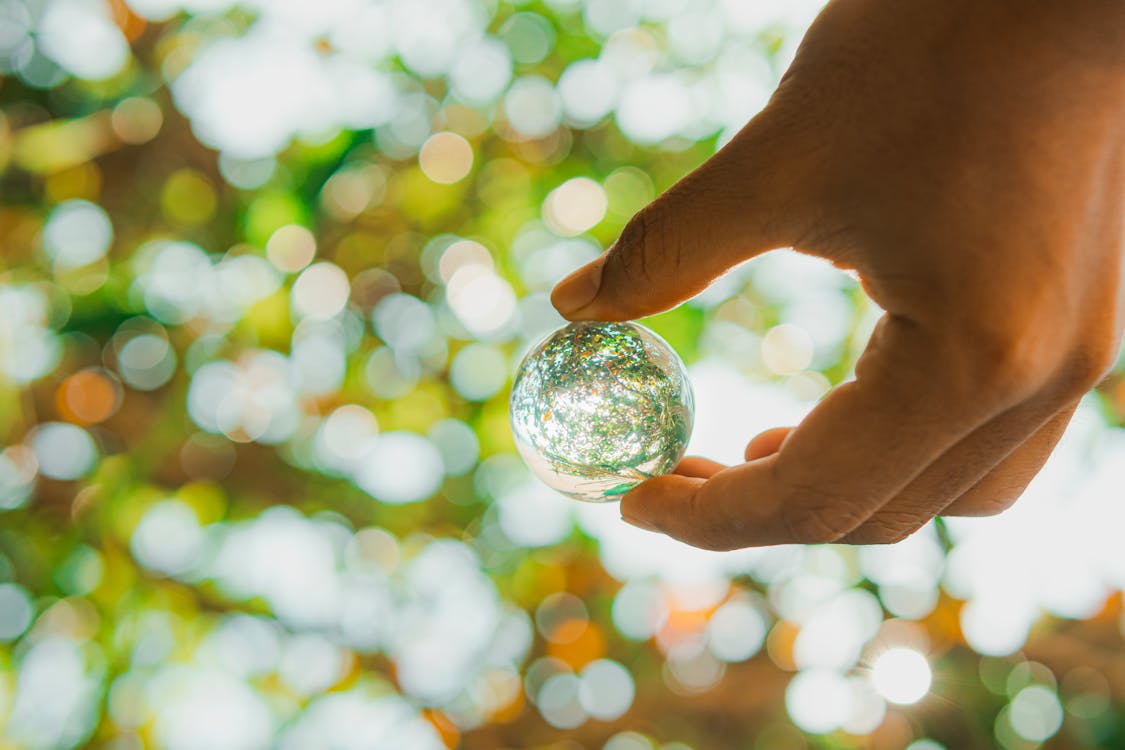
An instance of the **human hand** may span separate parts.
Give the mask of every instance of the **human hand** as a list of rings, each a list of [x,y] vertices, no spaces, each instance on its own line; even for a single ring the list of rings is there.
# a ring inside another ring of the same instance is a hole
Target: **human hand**
[[[702,458],[684,459],[675,474],[648,480],[622,499],[624,520],[704,548],[727,549],[783,543],[881,543],[901,540],[937,515],[987,515],[1013,504],[1053,450],[1080,397],[1113,366],[1125,321],[1123,261],[1125,202],[1125,4],[1083,0],[916,0],[833,0],[811,27],[790,69],[767,107],[718,153],[633,218],[611,250],[558,284],[551,299],[572,320],[625,320],[659,312],[686,300],[734,264],[773,248],[789,246],[859,272],[865,291],[886,311],[857,365],[855,380],[834,389],[797,428],[766,431],[748,443],[745,463],[729,468]]]

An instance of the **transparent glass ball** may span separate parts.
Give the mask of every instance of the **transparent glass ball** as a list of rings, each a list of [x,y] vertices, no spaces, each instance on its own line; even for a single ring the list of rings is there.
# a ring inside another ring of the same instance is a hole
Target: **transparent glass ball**
[[[591,502],[613,501],[644,480],[670,472],[682,457],[691,434],[694,417],[694,398],[683,362],[663,338],[637,323],[576,322],[554,332],[528,353],[518,368],[511,395],[511,422],[517,448],[532,471],[549,486],[574,499]]]

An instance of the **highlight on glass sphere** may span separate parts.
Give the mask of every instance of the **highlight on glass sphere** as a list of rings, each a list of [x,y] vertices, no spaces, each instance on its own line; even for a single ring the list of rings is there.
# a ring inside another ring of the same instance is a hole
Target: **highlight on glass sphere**
[[[643,481],[670,472],[682,458],[691,434],[694,416],[694,398],[685,368],[678,354],[656,333],[637,323],[576,322],[557,330],[530,351],[519,366],[511,394],[511,422],[517,448],[532,471],[550,487],[574,499],[591,502],[611,502]]]

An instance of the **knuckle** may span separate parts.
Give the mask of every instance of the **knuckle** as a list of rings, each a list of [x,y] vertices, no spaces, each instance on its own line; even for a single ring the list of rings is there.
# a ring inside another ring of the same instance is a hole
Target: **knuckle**
[[[1100,342],[1093,342],[1080,345],[1066,358],[1056,372],[1055,379],[1061,397],[1067,400],[1079,398],[1096,385],[1113,369],[1117,358],[1112,346]]]
[[[951,357],[960,353],[962,383],[1002,406],[1010,406],[1041,394],[1067,401],[1075,400],[1099,382],[1111,371],[1117,360],[1116,338],[1092,327],[1076,341],[1064,333],[1062,346],[1055,326],[1045,324],[1042,315],[1023,316],[1016,311],[1008,314],[978,315],[969,324],[959,327],[949,349]]]
[[[668,234],[669,230],[668,223],[663,217],[664,212],[658,204],[652,204],[642,210],[631,218],[623,230],[614,250],[614,256],[626,277],[636,281],[651,283],[655,281],[658,267],[677,257]]]
[[[965,387],[978,394],[994,409],[1007,408],[1031,398],[1045,386],[1054,368],[1058,353],[1042,332],[1019,320],[1009,320],[986,322],[978,320],[970,329],[957,332],[961,346],[953,342],[952,352],[961,352],[959,374]]]
[[[1028,349],[1020,331],[979,331],[971,341],[968,349],[970,374],[979,385],[999,393],[1021,392],[1033,378],[1038,364]]]
[[[652,313],[652,291],[667,288],[670,277],[675,277],[679,262],[676,247],[670,236],[670,223],[664,217],[665,211],[656,203],[643,209],[629,220],[608,255],[603,277],[614,290],[614,302],[616,310],[627,317],[639,317]]]

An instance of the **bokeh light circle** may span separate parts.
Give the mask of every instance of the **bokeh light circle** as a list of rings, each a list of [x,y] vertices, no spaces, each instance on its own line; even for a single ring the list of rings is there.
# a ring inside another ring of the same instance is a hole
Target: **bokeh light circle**
[[[929,664],[923,655],[913,649],[902,647],[897,647],[888,650],[876,657],[871,669],[872,684],[879,693],[890,702],[905,705],[916,703],[928,693],[932,679],[932,672]]]
[[[81,478],[92,470],[98,457],[98,449],[93,439],[87,431],[75,425],[57,422],[47,422],[39,425],[34,431],[30,438],[29,444],[35,455],[40,473],[49,478],[67,481]]]
[[[396,431],[383,434],[370,443],[364,455],[359,459],[355,477],[356,483],[377,500],[390,504],[400,504],[416,502],[426,499],[440,488],[443,478],[444,466],[442,456],[436,446],[424,437],[411,432]]]

